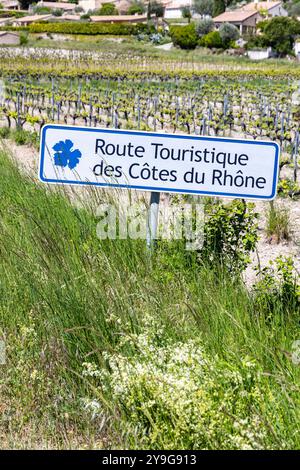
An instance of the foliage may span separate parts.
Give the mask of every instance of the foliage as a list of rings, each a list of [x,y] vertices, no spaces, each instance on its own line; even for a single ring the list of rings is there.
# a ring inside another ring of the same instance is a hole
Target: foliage
[[[153,14],[157,17],[163,17],[165,8],[163,4],[160,2],[156,0],[154,0],[148,3],[148,17],[149,17]]]
[[[203,20],[198,20],[196,23],[196,31],[199,38],[200,38],[214,30],[214,23],[212,19],[201,19]]]
[[[293,51],[293,46],[297,35],[300,34],[300,22],[296,18],[282,17],[273,17],[272,19],[261,22],[257,24],[257,28],[261,29],[262,33],[262,39],[265,44],[273,48],[281,58],[282,57],[289,54]]]
[[[59,9],[54,9],[52,12],[53,16],[57,17],[61,17],[63,13],[63,10]]]
[[[36,6],[33,8],[33,12],[38,15],[50,14],[52,13],[52,9],[48,8],[49,7],[40,6]]]
[[[280,196],[293,198],[300,195],[300,188],[299,183],[289,178],[283,178],[285,179],[280,179],[278,183],[278,193]]]
[[[260,413],[264,406],[266,395],[273,405],[277,400],[272,395],[268,387],[263,392],[263,385],[268,381],[262,380],[261,371],[256,363],[248,357],[242,358],[235,370],[228,364],[217,357],[211,358],[204,352],[202,340],[192,340],[184,342],[162,341],[161,325],[157,325],[158,333],[153,337],[153,325],[149,326],[143,333],[134,337],[125,337],[125,341],[138,351],[129,358],[119,353],[104,353],[104,358],[109,365],[110,371],[100,374],[102,381],[107,384],[107,392],[115,402],[120,403],[120,410],[123,416],[123,424],[129,436],[135,428],[143,449],[165,449],[182,448],[187,450],[195,449],[260,449],[264,447],[267,434],[263,428]],[[90,364],[84,364],[84,373],[89,376],[91,368]],[[252,402],[253,407],[249,411],[248,402]],[[93,375],[96,370],[92,368]]]
[[[249,255],[255,248],[257,240],[257,213],[255,213],[253,205],[247,204],[243,201],[236,200],[228,204],[223,204],[219,203],[215,204],[208,203],[208,219],[204,228],[204,242],[201,255],[213,265],[222,265],[231,272],[244,270],[250,260]]]
[[[214,7],[214,1],[212,0],[193,0],[193,10],[201,16],[208,15],[212,16]]]
[[[186,264],[186,250],[178,244],[167,244],[150,259],[145,250],[144,241],[122,240],[99,240],[96,235],[97,220],[93,211],[106,196],[104,191],[92,192],[87,199],[74,187],[70,193],[59,187],[45,188],[20,172],[6,155],[0,153],[1,188],[0,223],[0,306],[1,336],[6,340],[8,363],[0,368],[3,447],[106,448],[155,449],[226,449],[299,449],[299,367],[288,357],[293,341],[298,338],[298,307],[284,316],[280,314],[285,297],[278,297],[273,309],[264,310],[239,279],[201,264]]]
[[[28,42],[28,33],[24,32],[21,32],[20,35],[20,45],[26,45]]]
[[[188,19],[188,22],[190,22],[192,15],[192,14],[191,10],[189,6],[183,6],[181,9],[182,17]]]
[[[228,45],[233,41],[237,40],[239,37],[239,31],[237,27],[229,23],[224,23],[220,26],[219,30],[220,36],[224,44]]]
[[[145,13],[146,9],[145,4],[140,0],[133,0],[127,11],[127,14],[130,15],[141,14]]]
[[[102,35],[130,35],[137,34],[140,32],[146,31],[148,28],[146,24],[138,24],[136,25],[125,23],[101,24],[83,23],[34,23],[29,26],[29,31],[32,33],[40,33],[47,32],[52,33],[65,34]]]
[[[111,3],[107,2],[109,3],[104,3],[100,6],[102,7],[94,14],[101,16],[108,16],[117,15],[119,14],[115,4]]]
[[[266,230],[267,235],[273,239],[278,243],[283,240],[288,240],[290,237],[290,218],[288,209],[283,206],[276,205],[274,202],[271,202],[267,211]]]
[[[279,312],[285,314],[293,314],[300,309],[300,289],[299,278],[295,272],[292,258],[279,256],[274,262],[270,262],[269,265],[261,270],[257,270],[258,272],[259,279],[254,287],[254,292],[256,304],[259,306],[260,312],[269,317],[276,312]]]
[[[36,3],[36,0],[19,0],[20,8],[23,10],[28,10],[29,6]]]
[[[183,49],[195,49],[198,43],[198,38],[196,33],[195,24],[191,22],[191,24],[184,26],[180,26],[172,25],[170,28],[170,35],[172,39],[173,44]]]
[[[222,13],[225,12],[227,6],[229,6],[234,1],[226,0],[214,0],[213,17],[217,16]]]
[[[286,8],[289,14],[289,16],[298,17],[300,16],[300,2],[298,1],[294,1],[296,2],[288,2],[285,4],[285,8]]]
[[[211,48],[224,48],[224,44],[221,38],[219,31],[212,31],[207,34],[203,36],[200,40],[199,44],[204,47]]]

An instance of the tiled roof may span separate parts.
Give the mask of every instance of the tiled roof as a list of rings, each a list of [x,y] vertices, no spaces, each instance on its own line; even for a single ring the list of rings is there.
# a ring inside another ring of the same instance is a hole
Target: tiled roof
[[[218,23],[219,22],[242,22],[254,15],[259,13],[255,10],[248,11],[238,10],[234,10],[236,11],[231,11],[225,12],[213,18],[213,21]]]

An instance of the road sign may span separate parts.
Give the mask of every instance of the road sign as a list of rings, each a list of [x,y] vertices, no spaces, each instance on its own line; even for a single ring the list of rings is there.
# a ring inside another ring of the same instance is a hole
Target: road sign
[[[40,180],[47,183],[93,185],[133,189],[156,192],[169,192],[215,196],[270,200],[275,197],[278,174],[279,158],[279,145],[273,142],[186,135],[163,134],[146,132],[53,125],[45,125],[42,131],[40,154]]]

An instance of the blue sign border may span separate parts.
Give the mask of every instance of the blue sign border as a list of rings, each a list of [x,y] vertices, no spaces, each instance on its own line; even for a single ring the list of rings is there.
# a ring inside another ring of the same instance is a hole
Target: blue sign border
[[[171,134],[163,134],[150,132],[136,131],[130,131],[113,129],[93,128],[70,126],[64,126],[52,124],[47,124],[42,129],[42,134],[40,148],[40,160],[39,177],[42,182],[49,183],[67,184],[76,185],[88,185],[104,187],[112,187],[128,189],[133,189],[157,192],[166,192],[212,196],[230,197],[237,198],[273,200],[276,195],[276,190],[278,177],[279,163],[279,146],[276,142],[256,141],[250,141],[246,139],[237,139],[189,135]],[[159,137],[171,137],[177,139],[212,141],[238,143],[246,143],[252,145],[258,145],[271,146],[275,147],[275,156],[272,191],[271,196],[261,196],[245,194],[241,194],[217,192],[190,190],[185,190],[163,187],[158,188],[156,187],[107,183],[100,183],[65,180],[48,179],[43,176],[46,133],[48,129],[76,130],[78,131],[102,133],[117,134],[140,135]]]

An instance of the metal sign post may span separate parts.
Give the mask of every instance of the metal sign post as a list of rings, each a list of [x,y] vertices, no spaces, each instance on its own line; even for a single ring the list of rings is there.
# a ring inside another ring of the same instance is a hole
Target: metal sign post
[[[160,192],[151,192],[150,201],[150,205],[148,214],[146,238],[147,248],[151,250],[154,247],[157,234],[158,217],[159,213],[159,208]]]

